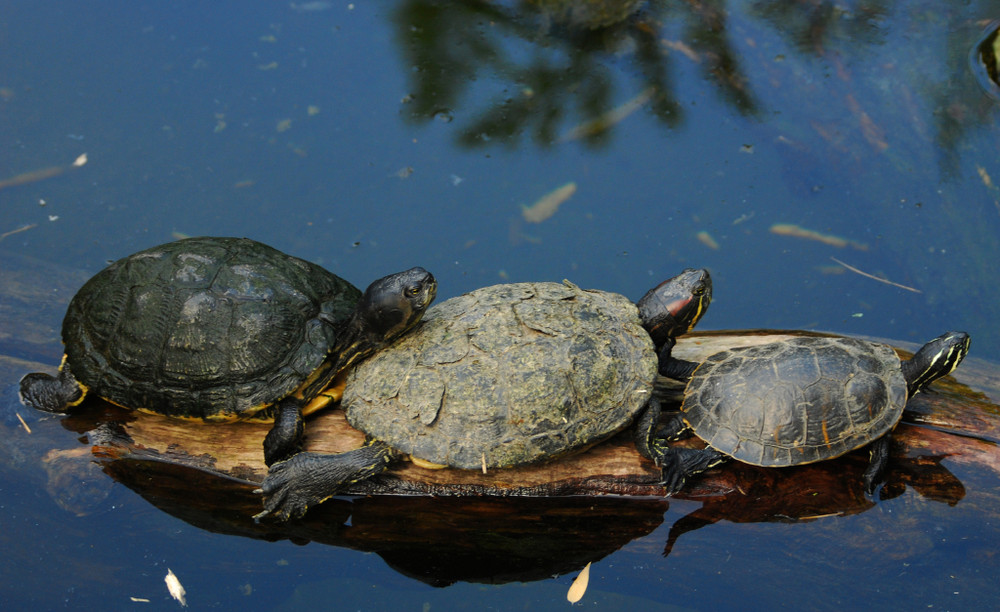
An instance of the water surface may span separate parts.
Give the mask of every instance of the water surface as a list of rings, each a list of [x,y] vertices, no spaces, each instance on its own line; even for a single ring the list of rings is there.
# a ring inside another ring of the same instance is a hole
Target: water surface
[[[636,297],[685,266],[708,267],[714,276],[716,300],[701,327],[818,329],[923,342],[951,328],[970,332],[975,356],[997,360],[1000,159],[997,99],[977,75],[973,49],[997,14],[990,3],[877,2],[633,3],[615,13],[568,10],[569,2],[410,2],[21,3],[5,9],[0,48],[8,66],[0,78],[5,143],[0,153],[0,180],[37,173],[0,190],[1,232],[0,251],[2,266],[17,266],[16,253],[90,276],[111,260],[182,235],[246,235],[327,267],[358,285],[395,270],[422,264],[438,277],[440,300],[495,282],[563,279]],[[283,609],[334,604],[345,609],[542,609],[561,604],[576,568],[556,577],[491,586],[463,581],[437,589],[395,570],[378,555],[342,547],[261,541],[209,532],[169,515],[100,473],[107,496],[81,517],[58,506],[44,489],[39,466],[11,459],[0,477],[4,551],[2,598],[15,608],[173,608],[162,582],[169,566],[185,584],[192,607]],[[996,515],[983,512],[995,494],[996,475],[950,465],[959,481],[982,485],[953,506],[910,491],[857,513],[806,522],[722,522],[686,534],[662,557],[671,525],[703,504],[678,499],[652,513],[659,526],[595,561],[585,602],[607,608],[688,609],[807,607],[979,608],[996,600]],[[532,224],[521,209],[571,181],[577,190],[552,216]],[[4,356],[56,363],[58,355],[28,355],[16,336],[0,338]],[[55,330],[62,315],[36,301],[37,311],[18,316]],[[849,270],[832,258],[900,286],[883,283]],[[788,236],[788,224],[814,234]],[[85,166],[65,168],[85,152]],[[4,386],[21,374],[12,366]]]

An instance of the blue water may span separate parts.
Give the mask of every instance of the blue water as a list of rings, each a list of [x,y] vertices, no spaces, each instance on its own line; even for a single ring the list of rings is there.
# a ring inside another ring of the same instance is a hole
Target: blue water
[[[970,332],[975,356],[997,360],[997,260],[1000,207],[998,103],[978,86],[968,53],[994,14],[987,3],[830,4],[760,3],[709,15],[681,2],[651,2],[620,25],[595,33],[514,4],[410,2],[14,3],[0,19],[1,180],[88,157],[84,166],[0,190],[0,233],[29,227],[0,240],[0,252],[17,252],[93,274],[109,261],[181,235],[244,235],[321,264],[357,284],[419,264],[437,275],[440,300],[494,282],[568,279],[634,297],[685,266],[708,267],[715,281],[715,300],[702,328],[808,328],[923,342],[951,328]],[[161,580],[169,566],[186,585],[192,608],[290,609],[339,603],[338,609],[543,609],[563,604],[572,574],[536,582],[434,589],[393,571],[376,555],[335,547],[262,542],[209,533],[166,515],[118,484],[97,512],[81,518],[57,508],[36,483],[12,469],[0,478],[0,528],[7,533],[0,593],[15,608],[173,609]],[[861,514],[793,525],[720,523],[684,536],[666,560],[660,554],[670,525],[699,504],[672,502],[660,528],[595,563],[585,604],[656,609],[901,607],[968,610],[996,600],[996,561],[964,509],[927,501],[910,491]],[[651,99],[594,138],[565,139],[572,130],[648,92]],[[520,209],[572,180],[578,190],[551,218],[533,225]],[[774,233],[775,224],[790,224],[850,241],[843,246]],[[830,257],[919,291],[909,291],[847,271]],[[861,538],[843,542],[844,520]]]

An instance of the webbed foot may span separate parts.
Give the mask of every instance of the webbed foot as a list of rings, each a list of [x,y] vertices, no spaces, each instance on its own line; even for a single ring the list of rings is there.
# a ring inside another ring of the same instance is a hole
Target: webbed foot
[[[661,483],[667,490],[669,494],[675,494],[683,488],[689,477],[707,470],[729,460],[729,456],[711,448],[698,449],[680,448],[668,448],[656,463],[662,468]]]
[[[309,508],[337,494],[345,486],[368,478],[384,471],[397,456],[396,452],[382,442],[372,442],[356,450],[335,454],[325,454],[302,452],[272,465],[262,485],[255,492],[263,495],[264,510],[253,517],[256,522],[269,515],[282,521],[303,516]]]
[[[64,363],[56,377],[43,373],[29,373],[22,377],[19,384],[19,394],[21,402],[26,406],[42,411],[58,413],[65,413],[69,408],[78,404],[83,400],[85,392],[70,371],[68,364]]]

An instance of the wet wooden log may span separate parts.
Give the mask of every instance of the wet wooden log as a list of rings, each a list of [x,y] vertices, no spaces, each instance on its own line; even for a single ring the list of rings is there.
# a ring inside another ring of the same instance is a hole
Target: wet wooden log
[[[666,491],[657,483],[659,472],[651,462],[639,455],[627,431],[584,452],[542,464],[502,470],[481,471],[452,469],[430,470],[402,461],[383,476],[352,485],[344,494],[549,496],[568,495],[663,495]],[[158,416],[126,412],[104,403],[94,403],[87,409],[65,420],[64,426],[90,436],[94,453],[100,460],[160,463],[191,468],[252,487],[260,483],[266,473],[260,446],[270,426],[262,423],[194,424]],[[942,379],[911,400],[900,426],[895,430],[892,460],[894,465],[927,457],[947,457],[950,461],[978,465],[1000,474],[1000,412],[995,402],[1000,395],[1000,375],[992,365],[970,358],[953,377]],[[678,342],[677,356],[695,361],[726,347],[763,343],[809,333],[803,332],[731,331],[694,333]],[[318,452],[340,452],[360,446],[364,436],[349,426],[338,408],[323,411],[307,421],[307,450]],[[713,470],[694,482],[687,494],[695,496],[748,487],[744,479],[733,480],[734,473],[775,471],[743,466]],[[676,405],[681,391],[664,380],[665,406]],[[859,479],[866,455],[862,450],[840,461],[857,468]],[[691,446],[702,445],[696,438],[679,442]]]

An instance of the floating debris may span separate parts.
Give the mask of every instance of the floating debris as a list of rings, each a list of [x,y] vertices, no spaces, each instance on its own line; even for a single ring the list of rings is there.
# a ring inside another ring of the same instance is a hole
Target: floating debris
[[[560,205],[569,199],[577,190],[577,186],[575,182],[569,182],[547,194],[530,206],[526,206],[522,205],[522,215],[525,220],[531,223],[540,223],[552,217],[557,211]]]
[[[307,115],[310,116],[315,116],[319,114],[320,112],[320,107],[316,105],[309,105],[307,108]]]
[[[661,44],[667,48],[674,51],[680,52],[691,60],[696,63],[700,63],[701,59],[697,52],[691,47],[680,41],[673,41],[665,39],[661,39]]]
[[[824,234],[792,224],[775,224],[769,229],[772,233],[780,235],[796,237],[814,240],[826,244],[842,248],[849,246],[858,250],[866,251],[868,248],[867,244],[861,243],[834,235]]]
[[[587,589],[589,581],[589,575],[591,564],[589,561],[573,582],[570,587],[567,594],[567,599],[571,604],[575,604],[581,600]]]
[[[996,187],[992,180],[990,176],[984,167],[977,165],[977,171],[983,183],[987,188],[992,189],[996,189]]]
[[[26,184],[58,176],[69,170],[80,167],[86,164],[88,160],[85,152],[77,157],[71,164],[63,166],[53,166],[34,171],[26,172],[4,180],[0,180],[0,189]]]
[[[279,121],[276,125],[276,132],[280,133],[284,132],[290,129],[292,124],[292,119],[288,118]]]
[[[0,241],[11,235],[26,231],[38,226],[34,223],[25,225],[13,230],[0,234]]]
[[[414,172],[414,168],[410,166],[406,166],[396,171],[392,176],[401,179],[406,179],[410,177]]]
[[[20,423],[26,431],[29,434],[33,433],[32,432],[30,428],[21,415],[15,410],[15,414]]]
[[[278,66],[278,62],[274,61],[266,64],[261,64],[257,66],[260,70],[264,71],[275,70]]]
[[[631,99],[621,105],[606,112],[594,119],[585,122],[571,129],[559,141],[566,142],[596,135],[609,129],[622,121],[645,105],[653,96],[656,91],[655,86],[650,86]]]
[[[828,275],[841,275],[845,273],[846,269],[839,265],[823,265],[816,268],[821,274]]]
[[[833,257],[830,258],[830,259],[851,271],[870,279],[880,282],[902,289],[916,293],[922,293],[922,291],[918,289],[890,281],[887,279],[870,274],[843,262]]]
[[[750,213],[746,213],[735,219],[732,223],[733,225],[737,225],[752,219],[755,215],[755,211],[751,211]]]
[[[187,606],[185,597],[186,592],[178,579],[168,567],[168,572],[164,579],[169,592],[172,597],[185,607]]]
[[[714,250],[718,250],[720,247],[719,243],[706,231],[702,230],[702,231],[697,232],[696,237],[702,244]]]
[[[319,12],[331,9],[333,5],[331,2],[319,0],[321,1],[313,1],[302,3],[290,3],[290,8],[295,11],[300,13]]]

